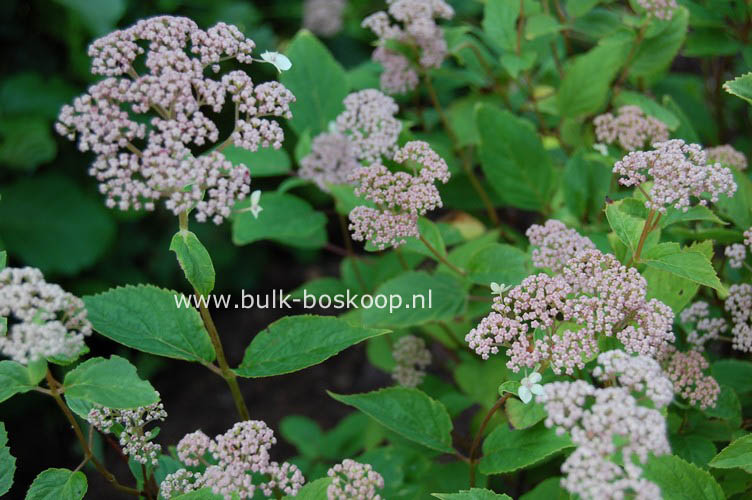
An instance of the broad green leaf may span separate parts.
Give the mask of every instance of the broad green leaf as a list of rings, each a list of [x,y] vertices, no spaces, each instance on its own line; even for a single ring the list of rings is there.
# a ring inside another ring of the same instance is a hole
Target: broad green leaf
[[[173,237],[170,246],[170,250],[174,252],[187,280],[200,295],[207,295],[213,290],[215,282],[215,270],[209,253],[194,233],[186,230],[180,230]]]
[[[497,356],[485,361],[475,357],[465,359],[455,367],[453,375],[460,390],[477,403],[488,409],[498,400],[497,392],[501,383],[507,381],[510,377],[511,372],[506,365],[506,361],[502,356]]]
[[[713,442],[708,438],[691,434],[674,435],[670,436],[670,443],[672,452],[683,459],[700,467],[706,468],[709,462],[715,455],[717,451]]]
[[[304,29],[297,34],[288,47],[285,53],[292,63],[292,68],[281,75],[280,80],[297,98],[291,106],[293,117],[288,123],[299,135],[308,129],[312,136],[327,130],[329,122],[335,119],[343,108],[342,102],[348,91],[348,84],[344,69],[332,56],[325,46],[312,34]]]
[[[517,285],[530,274],[532,265],[528,254],[517,248],[510,245],[494,243],[486,246],[473,255],[468,264],[467,270],[469,279],[477,284],[488,286],[491,282],[502,283],[508,285]]]
[[[289,174],[291,171],[291,162],[288,153],[283,149],[265,148],[261,148],[254,152],[249,150],[234,146],[230,146],[222,151],[227,160],[231,161],[234,165],[243,164],[248,168],[251,174],[251,178],[277,176]]]
[[[347,184],[329,184],[330,193],[335,201],[335,208],[338,213],[346,217],[355,207],[361,206],[376,207],[371,201],[360,196],[356,196],[354,192],[354,186]]]
[[[243,211],[233,216],[232,233],[233,242],[237,245],[243,245],[266,239],[270,239],[286,245],[304,248],[319,248],[326,243],[326,219],[325,215],[315,210],[305,201],[289,193],[262,193],[260,205],[263,209],[256,218],[248,211]],[[249,199],[238,204],[239,209],[247,208],[250,203]]]
[[[49,162],[54,159],[57,153],[57,145],[51,134],[51,129],[46,119],[32,116],[22,116],[20,117],[5,117],[0,124],[0,162],[12,169],[30,171],[41,165]]]
[[[323,434],[318,424],[313,419],[298,415],[290,415],[283,418],[279,425],[279,433],[284,439],[295,446],[301,454],[316,459],[319,455],[319,447]]]
[[[577,217],[584,218],[588,215],[592,217],[600,214],[610,188],[612,174],[609,167],[600,162],[586,159],[582,151],[577,151],[566,163],[564,173],[562,177],[562,186],[565,202],[570,211]]]
[[[614,37],[604,39],[595,47],[583,55],[577,56],[571,66],[567,69],[565,78],[562,82],[557,95],[560,116],[572,118],[578,116],[591,114],[602,108],[606,102],[610,85],[617,75],[625,61],[631,45],[631,40],[623,37]]]
[[[711,262],[706,255],[699,251],[691,248],[680,248],[678,243],[669,242],[657,244],[642,254],[641,259],[647,266],[667,271],[673,274],[720,291],[725,290],[717,276]]]
[[[722,214],[727,217],[740,229],[745,230],[752,226],[752,181],[742,172],[732,169],[735,181],[737,185],[737,191],[733,197],[722,196],[716,205]]]
[[[549,477],[541,482],[533,489],[521,496],[519,500],[570,500],[570,495],[561,485],[562,477]]]
[[[641,273],[648,283],[648,291],[647,298],[651,299],[655,298],[667,305],[678,315],[692,300],[695,296],[699,288],[699,284],[688,279],[678,277],[678,276],[669,272],[658,268],[648,267]]]
[[[94,264],[107,250],[115,235],[115,225],[102,201],[88,198],[70,179],[56,174],[45,174],[26,178],[2,189],[3,200],[0,204],[0,230],[6,250],[12,255],[29,265],[40,268],[45,273],[51,272],[74,274]]]
[[[472,488],[469,490],[465,490],[455,493],[433,493],[432,496],[444,500],[513,500],[508,495],[496,493],[487,489],[477,488]]]
[[[557,33],[563,28],[554,17],[549,14],[542,13],[531,15],[525,19],[524,35],[527,40],[533,40],[540,37]]]
[[[66,396],[77,398],[110,408],[123,409],[145,406],[155,403],[159,400],[159,396],[150,383],[139,378],[135,367],[123,358],[114,355],[107,359],[98,357],[89,359],[68,372],[65,376],[63,384]]]
[[[749,434],[733,441],[710,461],[710,466],[716,468],[724,469],[733,468],[742,468],[749,469],[752,465],[752,434]]]
[[[505,412],[510,423],[515,429],[519,430],[531,427],[541,421],[546,417],[546,413],[544,407],[539,403],[532,401],[526,404],[516,398],[508,398],[505,404]]]
[[[660,487],[663,500],[724,500],[725,497],[721,488],[712,476],[707,472],[673,455],[664,455],[656,457],[651,457],[643,467],[643,474],[645,478],[655,483]]]
[[[235,370],[238,375],[245,377],[264,377],[294,372],[320,363],[347,348],[369,338],[388,333],[388,330],[365,328],[352,325],[345,320],[329,316],[300,315],[285,317],[275,322],[254,337],[247,349],[239,367]]]
[[[574,446],[567,435],[557,435],[555,430],[546,427],[541,423],[533,427],[522,430],[514,430],[506,425],[500,425],[486,438],[483,444],[483,457],[480,462],[479,469],[484,475],[508,473],[542,462],[563,450]]]
[[[735,391],[729,386],[723,385],[714,407],[707,408],[702,411],[709,416],[726,420],[734,427],[740,427],[742,420],[742,409],[740,401]]]
[[[364,325],[370,327],[378,327],[397,328],[420,325],[428,322],[449,320],[461,314],[466,306],[466,296],[460,282],[453,275],[443,274],[431,275],[424,271],[407,271],[381,284],[374,292],[373,298],[383,297],[383,301],[373,302],[373,307],[363,309],[361,319]],[[368,305],[367,301],[363,304],[363,296],[359,296],[356,303],[359,307]]]
[[[743,395],[752,391],[752,363],[746,361],[735,359],[724,359],[714,362],[711,369],[711,374],[721,386],[725,385],[731,387],[739,395]]]
[[[645,220],[634,216],[623,209],[624,200],[621,200],[608,204],[605,211],[610,226],[619,239],[626,245],[629,250],[629,255],[634,255],[638,246],[642,231],[645,224]]]
[[[601,0],[566,0],[566,9],[567,13],[573,17],[580,17],[586,14],[592,10]]]
[[[660,227],[666,227],[678,223],[690,221],[706,221],[718,224],[726,224],[723,220],[717,217],[707,206],[697,205],[690,208],[685,212],[671,207],[668,208],[666,213],[659,222]]]
[[[635,77],[649,77],[666,69],[674,59],[686,38],[689,21],[689,13],[686,8],[681,7],[675,10],[670,22],[666,23],[656,19],[652,22],[663,24],[666,26],[654,35],[648,37],[640,43],[630,64],[629,75]]]
[[[343,403],[354,407],[361,411],[392,431],[407,439],[418,443],[429,448],[446,453],[453,453],[451,436],[452,422],[444,406],[417,389],[401,387],[393,387],[362,394],[342,395],[329,392],[330,396]]]
[[[73,472],[67,469],[63,469],[51,468],[44,471],[35,478],[26,495],[25,500],[81,500],[87,492],[88,486],[86,477],[83,472],[79,471]]]
[[[678,117],[671,111],[644,94],[636,92],[624,90],[619,93],[613,100],[614,106],[619,107],[629,105],[635,105],[641,108],[647,115],[652,116],[659,120],[666,125],[669,130],[674,130],[678,128],[680,124]]]
[[[701,28],[693,26],[693,30],[689,34],[681,54],[686,57],[711,57],[732,56],[740,53],[744,46],[731,31],[725,25],[721,24],[719,28],[710,27],[706,28]],[[707,4],[715,8],[716,4]]]
[[[185,305],[180,299],[186,299],[190,296],[148,285],[140,285],[115,288],[101,294],[84,297],[89,319],[95,330],[106,337],[129,347],[160,356],[199,362],[212,362],[215,357],[214,349],[198,312],[194,307]]]
[[[485,3],[482,25],[484,31],[489,37],[498,47],[507,51],[513,51],[516,47],[516,24],[519,13],[520,6],[519,2],[513,1],[490,1]]]
[[[57,119],[61,107],[76,96],[77,90],[69,83],[59,76],[32,72],[21,72],[6,76],[0,86],[0,111],[5,116],[19,115],[30,116],[37,116],[52,120]],[[51,132],[51,127],[47,128]]]
[[[16,458],[11,455],[8,445],[8,436],[4,423],[0,421],[0,495],[6,494],[10,489],[12,485],[16,468]]]
[[[663,105],[679,118],[679,126],[673,131],[672,136],[676,138],[680,138],[690,143],[699,143],[700,141],[699,136],[694,126],[694,122],[689,118],[685,112],[675,101],[670,95],[665,95],[662,101]]]
[[[283,497],[283,500],[289,500],[293,499],[298,500],[328,500],[327,489],[331,483],[332,479],[328,477],[324,477],[311,482],[302,487],[295,496],[287,496]]]
[[[752,72],[750,72],[725,82],[723,86],[724,90],[729,93],[741,98],[752,104]]]
[[[37,385],[39,381],[38,377],[33,377],[28,368],[14,361],[4,360],[0,362],[0,402],[4,401],[17,394],[25,393],[34,389]]]
[[[6,267],[7,259],[7,253],[4,251],[0,251],[0,270],[2,270]]]
[[[438,225],[432,221],[424,217],[419,217],[418,222],[419,233],[441,256],[446,256],[446,245]],[[400,247],[402,251],[414,252],[438,261],[438,259],[419,238],[413,237],[407,237],[405,243]]]
[[[480,135],[479,154],[482,167],[489,183],[506,203],[520,209],[541,211],[548,207],[555,184],[555,173],[549,156],[532,124],[525,119],[519,118],[510,112],[482,103],[476,109],[476,121]]]
[[[451,102],[447,109],[447,113],[451,127],[457,137],[458,145],[461,147],[469,145],[479,144],[480,138],[475,119],[475,107],[480,103],[486,103],[490,105],[501,107],[503,104],[501,97],[495,94],[475,94],[455,99]]]
[[[94,6],[86,0],[54,0],[58,3],[66,7],[79,16],[85,25],[93,35],[103,35],[112,30],[125,12],[126,8],[126,0],[98,0]]]

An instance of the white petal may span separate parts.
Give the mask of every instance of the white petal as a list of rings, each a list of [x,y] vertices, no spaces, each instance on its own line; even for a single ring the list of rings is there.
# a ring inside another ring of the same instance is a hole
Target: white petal
[[[529,388],[525,386],[521,386],[518,391],[518,395],[522,402],[526,404],[533,398],[532,394]]]
[[[544,394],[544,390],[543,386],[539,384],[534,384],[530,389],[533,394],[537,396],[541,396]]]
[[[540,373],[536,372],[534,372],[528,376],[528,380],[530,384],[536,384],[540,381],[542,377]]]
[[[251,193],[250,199],[251,205],[257,205],[259,202],[261,194],[261,190],[256,190]]]
[[[267,51],[261,54],[261,58],[265,61],[275,66],[280,72],[285,71],[290,69],[292,65],[290,60],[285,55],[275,52]]]
[[[259,213],[264,209],[262,207],[258,205],[255,205],[250,207],[250,210],[254,218],[258,218]]]

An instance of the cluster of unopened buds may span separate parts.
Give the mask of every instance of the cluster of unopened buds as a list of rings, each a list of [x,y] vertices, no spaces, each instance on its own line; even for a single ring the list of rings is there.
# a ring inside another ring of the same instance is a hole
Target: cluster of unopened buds
[[[554,276],[542,272],[528,277],[520,284],[494,298],[493,311],[466,335],[465,339],[473,350],[485,360],[504,349],[509,359],[506,366],[515,371],[549,362],[554,372],[572,374],[575,368],[584,368],[585,361],[598,353],[599,336],[616,337],[629,352],[656,357],[675,339],[672,331],[673,311],[657,299],[647,299],[647,283],[636,269],[623,266],[613,255],[604,254],[582,241],[580,236],[550,221],[546,226],[533,228],[534,239],[544,245],[536,255],[536,264],[560,270]],[[545,234],[558,234],[558,238],[546,239]],[[536,331],[543,333],[534,337]]]
[[[329,37],[334,35],[341,31],[343,23],[343,12],[346,5],[346,0],[305,0],[303,6],[303,27],[320,36]]]
[[[692,345],[701,348],[709,341],[719,338],[721,334],[727,330],[728,326],[725,319],[720,317],[710,317],[710,311],[709,304],[704,301],[696,301],[681,312],[680,319],[683,324],[695,326],[687,333],[687,342]]]
[[[0,332],[0,352],[15,361],[25,364],[46,358],[58,359],[62,361],[71,361],[87,349],[83,338],[91,334],[92,329],[82,300],[63,290],[60,286],[46,282],[41,271],[35,268],[6,268],[0,271],[0,316],[11,320],[7,332]]]
[[[730,166],[740,170],[747,170],[748,162],[746,156],[741,152],[737,150],[730,145],[727,144],[719,146],[707,148],[705,150],[707,157],[707,161],[710,163],[720,163],[726,166]]]
[[[752,252],[752,226],[743,233],[744,240],[743,243],[735,243],[726,247],[724,252],[728,260],[729,265],[731,268],[738,269],[742,268],[745,264],[748,250]]]
[[[273,432],[264,422],[250,420],[237,423],[225,433],[211,439],[201,431],[196,431],[185,436],[177,445],[177,454],[182,463],[190,467],[206,466],[203,472],[192,472],[185,469],[181,469],[167,476],[160,486],[160,493],[167,500],[174,496],[206,487],[211,488],[212,492],[229,500],[236,498],[249,499],[257,495],[268,497],[278,494],[295,496],[306,481],[301,472],[296,466],[286,462],[280,464],[270,459],[269,450],[276,442]],[[266,477],[262,482],[254,481],[254,475],[261,475]],[[211,461],[206,459],[207,454],[211,456]]]
[[[582,498],[629,498],[650,499],[662,497],[659,487],[643,477],[642,466],[650,456],[671,453],[665,420],[661,412],[672,400],[672,384],[663,373],[658,363],[649,357],[639,355],[633,356],[621,351],[607,351],[598,356],[598,365],[593,372],[594,378],[609,387],[599,388],[583,380],[571,382],[553,382],[545,385],[543,394],[539,399],[548,414],[544,425],[556,428],[557,434],[568,432],[576,448],[565,460],[561,469],[565,476],[561,483],[564,488]],[[644,405],[650,399],[651,405]]]
[[[728,296],[725,302],[725,309],[731,316],[732,322],[733,348],[740,351],[747,352],[752,352],[752,285],[747,283],[730,285],[728,292]]]
[[[393,347],[392,353],[395,363],[395,367],[392,373],[392,378],[400,385],[406,387],[416,387],[422,382],[426,373],[425,369],[431,362],[431,354],[422,338],[411,335],[406,335],[397,340]]]
[[[90,87],[88,92],[62,108],[56,126],[58,132],[71,140],[76,140],[81,151],[90,151],[96,155],[89,173],[99,181],[108,208],[153,210],[159,199],[176,215],[194,209],[198,221],[210,220],[218,224],[228,217],[235,203],[250,193],[250,172],[244,164],[232,164],[221,152],[230,144],[256,152],[259,147],[280,148],[284,137],[281,126],[271,118],[291,118],[290,105],[295,99],[290,91],[277,82],[254,83],[244,71],[234,70],[217,79],[208,76],[219,72],[224,61],[233,60],[243,65],[256,61],[271,63],[280,70],[290,68],[290,61],[280,54],[266,52],[257,60],[251,54],[256,45],[232,25],[220,23],[204,31],[188,18],[161,16],[140,21],[131,27],[113,32],[95,41],[89,48],[93,74],[106,77]],[[236,117],[232,134],[220,143],[218,127],[204,112],[220,113],[228,99],[235,105]],[[193,150],[216,146],[212,151],[196,157]],[[144,66],[141,74],[135,69]]]
[[[702,197],[709,194],[711,202],[717,202],[721,194],[733,196],[737,188],[731,170],[718,163],[708,163],[705,151],[697,144],[686,144],[683,140],[676,139],[653,144],[654,149],[649,151],[635,151],[630,153],[614,165],[613,172],[620,175],[619,184],[641,188],[648,180],[652,180],[653,184],[645,204],[647,208],[665,213],[668,206],[687,212],[691,205],[692,197],[699,198],[699,205],[706,205],[708,201]]]
[[[327,489],[327,500],[381,500],[381,496],[376,491],[384,488],[384,481],[382,476],[378,472],[374,471],[370,464],[363,464],[350,459],[346,459],[341,463],[335,465],[329,469],[327,475],[331,478],[331,482]]]
[[[381,89],[390,94],[403,93],[413,90],[418,85],[419,75],[416,66],[422,70],[440,67],[447,54],[447,45],[441,29],[436,23],[436,19],[451,19],[455,14],[451,6],[442,0],[387,0],[388,12],[380,11],[369,16],[362,21],[362,26],[371,30],[378,38],[377,47],[373,53],[372,58],[381,64],[383,69],[380,79]],[[415,63],[389,45],[398,44],[417,53],[418,59]],[[392,23],[390,16],[402,25]]]
[[[637,3],[647,11],[651,15],[660,20],[668,21],[671,20],[678,7],[676,0],[637,0]]]
[[[611,113],[607,113],[597,116],[594,120],[596,138],[601,143],[609,144],[618,143],[625,151],[634,151],[657,142],[667,141],[669,137],[668,129],[664,123],[654,117],[646,115],[639,106],[623,106],[618,109],[616,116]]]
[[[116,432],[123,454],[131,457],[136,461],[145,465],[157,465],[161,448],[158,444],[151,441],[154,436],[154,432],[143,430],[147,424],[166,419],[167,415],[162,404],[158,402],[148,406],[131,409],[115,409],[103,407],[96,407],[90,410],[87,416],[87,422],[104,434]]]
[[[694,347],[685,352],[677,350],[674,346],[669,346],[663,354],[662,363],[666,374],[673,384],[675,393],[685,399],[691,404],[704,409],[714,407],[720,394],[720,387],[717,381],[712,376],[704,374],[710,366],[698,347]]]

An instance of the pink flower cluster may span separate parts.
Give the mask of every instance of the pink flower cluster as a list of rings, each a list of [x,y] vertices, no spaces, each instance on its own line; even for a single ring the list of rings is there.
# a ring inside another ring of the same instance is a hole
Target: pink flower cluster
[[[668,130],[665,124],[652,116],[646,115],[639,106],[623,106],[618,109],[616,116],[611,113],[607,113],[597,116],[594,120],[596,138],[599,142],[607,144],[618,143],[625,151],[634,151],[657,142],[662,142],[668,140],[669,136]]]
[[[419,79],[418,72],[411,61],[400,52],[387,47],[387,43],[398,43],[415,51],[418,55],[418,67],[425,69],[440,67],[447,54],[447,45],[441,29],[436,23],[436,18],[450,19],[455,15],[452,7],[442,0],[387,0],[388,12],[380,11],[369,16],[362,21],[362,26],[371,30],[379,39],[372,58],[383,66],[380,82],[381,89],[390,94],[409,92],[417,86]],[[390,17],[402,24],[392,24]]]
[[[671,20],[678,6],[676,0],[637,0],[638,4],[645,9],[652,15],[658,19],[667,21]]]
[[[580,235],[576,230],[567,228],[560,220],[550,219],[543,225],[531,225],[525,233],[531,244],[538,247],[532,251],[532,263],[539,268],[546,268],[559,273],[563,268],[565,263],[575,256],[578,252],[588,249],[595,249],[593,242],[586,237]]]
[[[383,249],[390,245],[396,247],[405,243],[405,238],[419,236],[417,223],[418,217],[442,205],[440,194],[434,183],[438,180],[446,184],[450,176],[446,162],[423,141],[410,141],[395,153],[393,159],[396,163],[412,169],[412,173],[402,171],[392,172],[385,166],[379,163],[357,168],[352,174],[351,179],[356,185],[355,194],[373,202],[377,207],[359,206],[350,211],[350,229],[353,233],[352,238],[357,241],[369,241],[377,247]],[[418,171],[416,165],[422,167]]]
[[[227,500],[235,498],[244,499],[252,499],[257,492],[269,498],[278,492],[284,495],[295,496],[306,481],[297,466],[285,462],[281,464],[270,460],[269,450],[276,442],[273,432],[263,421],[251,420],[237,423],[225,433],[211,439],[199,430],[186,435],[177,445],[178,458],[188,466],[195,467],[201,465],[207,466],[202,473],[191,473],[183,469],[167,476],[160,487],[161,494],[167,500],[173,495],[181,494],[205,487],[210,487],[214,494],[223,496]],[[254,484],[252,474],[265,475],[267,479],[263,482]],[[211,464],[204,458],[208,452],[214,460]]]
[[[746,283],[742,284],[734,284],[729,287],[729,294],[725,302],[725,310],[730,313],[733,325],[732,331],[733,337],[733,348],[740,351],[747,352],[752,352],[752,285]]]
[[[737,243],[732,244],[726,247],[724,251],[725,256],[729,258],[729,267],[737,269],[743,267],[747,254],[747,247],[749,247],[752,253],[752,226],[743,233],[744,239],[743,244]]]
[[[699,348],[703,347],[705,343],[711,340],[719,338],[721,333],[725,332],[728,328],[725,318],[711,318],[708,302],[702,301],[696,301],[681,312],[680,317],[681,322],[686,325],[694,324],[694,328],[690,330],[687,336],[687,342]]]
[[[431,353],[426,347],[425,341],[421,338],[411,335],[407,335],[400,338],[393,346],[392,355],[396,364],[391,377],[400,385],[406,387],[416,387],[422,382],[426,373],[425,369],[431,362]]]
[[[598,354],[598,340],[600,336],[616,337],[629,352],[657,358],[674,339],[672,329],[673,313],[669,307],[656,299],[646,299],[647,283],[636,269],[625,267],[613,256],[594,249],[587,249],[579,252],[563,266],[561,273],[553,276],[543,273],[530,276],[505,294],[494,299],[493,311],[465,336],[470,348],[485,359],[505,348],[509,360],[506,365],[514,371],[548,361],[556,373],[572,374],[575,368],[583,368],[586,360]]]
[[[87,422],[104,434],[116,433],[123,453],[141,464],[157,465],[161,447],[156,443],[151,442],[155,434],[151,431],[145,431],[144,428],[147,424],[164,420],[167,416],[162,403],[158,402],[148,406],[131,409],[114,409],[103,407],[96,407],[90,410],[87,416]],[[120,426],[121,428],[113,430],[113,426]]]
[[[635,151],[630,153],[614,165],[613,172],[622,176],[619,180],[620,184],[627,186],[638,186],[650,180],[654,181],[649,197],[645,203],[646,207],[663,213],[669,205],[687,212],[691,204],[691,197],[700,198],[708,193],[712,202],[717,202],[721,193],[731,197],[736,191],[737,187],[730,169],[723,167],[718,163],[712,164],[707,163],[706,154],[698,144],[686,144],[683,140],[675,139],[654,144],[654,150],[646,151]],[[706,205],[708,200],[700,199],[699,204]]]
[[[547,412],[546,427],[556,427],[557,433],[569,432],[576,449],[564,462],[561,469],[565,476],[561,485],[570,492],[585,498],[612,499],[633,498],[651,500],[661,496],[658,486],[642,477],[642,466],[651,454],[658,455],[671,453],[665,420],[660,412],[671,400],[671,385],[654,360],[641,356],[631,356],[611,351],[599,355],[596,375],[601,381],[610,380],[615,386],[604,388],[597,388],[582,380],[571,382],[554,382],[544,386],[544,394],[539,398]],[[652,399],[655,408],[641,405],[642,395]]]
[[[61,135],[77,141],[80,151],[92,151],[96,156],[89,173],[100,182],[100,190],[109,208],[154,210],[156,200],[165,199],[165,206],[177,215],[195,206],[198,221],[210,219],[218,224],[228,217],[234,204],[249,194],[250,174],[245,164],[232,165],[220,150],[230,143],[254,151],[261,147],[279,148],[284,137],[280,125],[269,117],[291,117],[289,105],[296,98],[277,81],[255,85],[244,71],[232,71],[218,80],[204,74],[219,72],[221,62],[232,58],[241,64],[254,61],[251,54],[255,44],[234,26],[220,23],[204,31],[188,18],[161,16],[140,21],[130,28],[118,30],[95,41],[89,48],[93,73],[106,78],[91,86],[89,91],[61,109],[56,128]],[[221,112],[228,97],[235,105],[237,117],[232,135],[211,153],[196,157],[193,150],[217,144],[220,130],[203,111]],[[145,70],[141,75],[136,70],[142,57]]]
[[[747,159],[745,155],[728,144],[705,149],[708,163],[719,163],[737,168],[739,170],[746,170],[748,165]]]
[[[371,464],[362,464],[350,459],[346,459],[341,463],[335,465],[327,471],[327,475],[333,480],[327,488],[327,500],[381,500],[381,496],[377,493],[377,489],[383,489],[384,485],[383,477],[377,472],[373,470]]]
[[[78,356],[85,348],[84,337],[91,334],[92,329],[82,300],[65,291],[58,285],[45,282],[42,272],[35,268],[6,268],[0,271],[0,317],[7,317],[10,321],[8,332],[0,336],[0,353],[24,365],[43,358],[60,358],[69,360]]]
[[[303,27],[320,36],[329,37],[334,35],[341,31],[343,23],[343,12],[346,5],[346,0],[305,0],[303,6]]]
[[[367,89],[348,95],[343,102],[345,109],[336,119],[330,131],[318,135],[313,141],[310,153],[302,159],[298,175],[303,178],[312,180],[324,191],[329,192],[328,184],[348,183],[354,170],[363,163],[368,164],[381,161],[382,157],[392,158],[397,148],[397,140],[402,128],[400,121],[395,116],[399,108],[393,99],[374,89]]]
[[[664,356],[665,361],[663,363],[665,372],[673,384],[674,390],[676,394],[688,400],[690,404],[705,408],[714,407],[720,392],[720,386],[714,378],[703,372],[710,366],[697,347],[685,352],[679,351],[674,346],[669,346]]]

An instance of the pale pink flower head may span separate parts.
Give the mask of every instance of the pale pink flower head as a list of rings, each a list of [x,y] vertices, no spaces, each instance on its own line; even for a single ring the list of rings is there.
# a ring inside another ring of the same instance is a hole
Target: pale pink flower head
[[[392,378],[400,385],[406,387],[415,387],[421,384],[426,373],[425,369],[431,362],[431,354],[422,338],[411,335],[406,335],[393,344],[392,355],[395,361],[395,367],[392,373]]]
[[[686,325],[689,329],[687,337],[687,342],[699,348],[703,347],[705,343],[711,340],[719,338],[721,333],[725,332],[729,328],[725,319],[720,317],[710,317],[710,311],[708,303],[704,301],[696,301],[682,311],[680,315],[681,322]]]
[[[348,95],[343,101],[344,111],[337,116],[335,123],[336,130],[350,140],[357,159],[367,164],[381,161],[382,157],[392,158],[397,148],[397,140],[402,129],[402,124],[395,116],[399,109],[395,101],[390,97],[375,89],[366,89]]]
[[[730,145],[727,144],[705,149],[707,157],[707,161],[710,163],[720,163],[726,166],[731,166],[736,168],[739,170],[747,170],[748,162],[746,156],[741,152],[737,150]]]
[[[593,242],[588,238],[580,235],[576,230],[567,228],[560,220],[550,219],[543,225],[535,224],[529,227],[526,234],[532,245],[536,246],[532,253],[532,260],[534,265],[539,268],[547,268],[555,272],[561,271],[566,263],[579,252],[586,249],[595,249]]]
[[[327,132],[317,135],[312,143],[311,152],[301,160],[298,175],[302,178],[312,180],[322,191],[329,192],[329,184],[343,184],[348,183],[354,170],[360,166],[356,153],[354,144],[344,135],[338,132]]]
[[[346,459],[339,464],[335,465],[329,469],[327,474],[332,480],[327,489],[327,500],[381,500],[381,496],[376,491],[384,488],[384,481],[382,476],[378,472],[374,471],[370,464],[362,464],[350,459]]]
[[[626,186],[638,186],[650,180],[654,182],[649,194],[650,198],[645,203],[646,207],[664,213],[668,205],[687,212],[692,203],[692,198],[697,198],[700,205],[707,205],[708,201],[716,202],[722,194],[732,197],[737,189],[731,170],[718,163],[707,163],[705,151],[697,144],[686,144],[683,140],[675,139],[652,145],[655,149],[648,151],[635,151],[630,153],[614,165],[613,172],[620,175],[619,183]]]
[[[188,18],[161,16],[140,21],[129,28],[116,31],[92,43],[88,52],[92,59],[92,73],[107,77],[90,87],[89,91],[61,109],[55,130],[70,140],[76,140],[81,151],[90,151],[96,156],[89,172],[96,178],[109,208],[154,210],[157,201],[165,199],[165,206],[176,215],[194,209],[198,221],[212,220],[217,225],[228,217],[233,206],[250,192],[250,175],[247,166],[228,162],[220,150],[230,144],[253,151],[261,147],[280,148],[285,135],[275,118],[291,118],[290,105],[296,98],[278,82],[254,84],[246,73],[236,69],[217,79],[211,76],[220,71],[222,62],[232,59],[241,64],[253,63],[254,42],[243,35],[236,26],[220,23],[204,31]],[[220,143],[219,129],[205,112],[220,113],[227,101],[235,108],[235,124],[230,136]],[[197,156],[198,152],[214,146],[214,151]]]
[[[746,283],[741,284],[734,284],[729,287],[729,294],[725,302],[725,309],[731,315],[733,326],[732,330],[733,338],[733,348],[740,351],[747,352],[752,352],[752,285]]]
[[[712,376],[706,375],[705,371],[709,368],[709,364],[700,351],[695,348],[682,352],[671,346],[667,351],[663,369],[673,384],[675,393],[684,398],[691,404],[698,406],[703,409],[715,407],[720,392],[720,386]]]
[[[669,136],[668,130],[665,124],[652,116],[646,115],[639,106],[623,106],[618,109],[616,116],[611,113],[607,113],[597,116],[594,120],[596,138],[600,143],[611,144],[618,143],[621,148],[627,151],[634,151],[657,142],[662,142],[668,140]]]
[[[303,26],[307,29],[316,34],[325,37],[330,37],[337,34],[342,29],[343,21],[343,12],[346,5],[346,0],[305,0],[303,4]]]
[[[91,334],[92,330],[83,301],[79,298],[65,291],[57,285],[46,282],[41,271],[35,268],[6,268],[0,271],[0,317],[5,317],[9,319],[7,332],[0,336],[0,353],[19,363],[26,364],[44,358],[52,358],[69,359],[77,357],[85,349],[84,338]]]
[[[642,7],[648,11],[648,13],[658,19],[667,21],[671,20],[678,6],[676,0],[637,0],[637,3]]]

